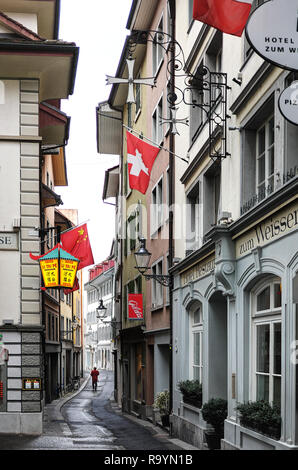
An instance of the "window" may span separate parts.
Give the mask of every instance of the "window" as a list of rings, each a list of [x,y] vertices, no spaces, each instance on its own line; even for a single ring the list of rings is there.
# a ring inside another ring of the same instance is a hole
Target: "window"
[[[163,221],[163,176],[152,190],[151,203],[150,211],[151,225],[151,234],[153,234],[161,228]]]
[[[241,133],[242,143],[242,182],[241,186],[242,194],[242,200],[241,215],[268,196],[277,189],[279,182],[279,178],[278,174],[282,174],[282,158],[275,154],[276,138],[275,132],[274,103],[274,94],[272,94],[260,107],[256,114],[252,117],[244,127]]]
[[[163,115],[163,97],[161,97],[157,106],[152,116],[152,134],[153,140],[156,145],[160,145],[162,143],[164,134],[163,133],[163,125],[161,119],[162,121]]]
[[[198,380],[202,383],[202,373],[203,369],[202,352],[203,328],[202,312],[201,307],[197,307],[191,312],[190,317],[191,324],[190,345],[190,375],[191,379]]]
[[[203,79],[202,81],[203,73],[203,61],[199,66],[196,72],[191,84],[190,95],[188,99],[188,103],[192,103],[195,105],[190,107],[190,145],[196,139],[199,132],[207,118],[206,114],[201,106],[207,101],[204,98],[205,93],[203,89]]]
[[[163,286],[157,280],[153,279],[152,278],[151,282],[152,306],[153,308],[158,307],[163,305]],[[151,267],[153,276],[154,275],[162,275],[163,273],[163,260],[160,260]]]
[[[274,192],[274,171],[275,167],[274,156],[274,116],[271,116],[257,132],[256,139],[257,137],[256,148],[256,183],[257,193],[261,201],[267,194]]]
[[[253,371],[252,378],[252,391],[253,399],[258,400],[263,400],[280,405],[281,401],[281,300],[281,286],[279,278],[276,278],[268,282],[262,284],[252,295],[252,336],[253,340],[252,347],[252,367]]]
[[[202,199],[201,190],[201,183],[199,180],[190,191],[187,195],[187,206],[186,229],[186,249],[191,251],[198,249],[202,244],[202,219],[203,215],[202,211],[203,207],[201,199]]]
[[[158,72],[162,62],[164,50],[162,45],[161,45],[164,41],[164,35],[162,34],[156,33],[153,40],[152,52],[153,68],[153,75],[155,76]],[[164,29],[164,24],[163,17],[162,17],[156,30],[162,33],[163,33]]]
[[[204,234],[211,229],[213,225],[217,223],[220,210],[221,183],[221,164],[216,162],[204,173],[204,203],[203,207],[204,215],[203,213]]]

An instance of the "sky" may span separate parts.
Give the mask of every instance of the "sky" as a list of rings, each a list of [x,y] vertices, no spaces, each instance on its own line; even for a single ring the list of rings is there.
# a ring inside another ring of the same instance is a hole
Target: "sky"
[[[112,87],[106,84],[106,75],[115,76],[126,36],[130,32],[125,28],[133,0],[86,0],[82,2],[71,0],[61,0],[61,7],[59,39],[70,42],[75,42],[80,49],[74,93],[66,100],[61,101],[61,110],[71,117],[69,142],[66,148],[66,157],[68,180],[68,187],[56,187],[56,191],[62,198],[64,204],[59,209],[78,209],[79,224],[86,221],[95,263],[99,263],[109,256],[115,231],[114,215],[115,211],[114,206],[103,203],[102,196],[105,170],[118,164],[119,157],[108,155],[97,154],[96,129],[96,107],[98,103],[107,100]],[[114,202],[112,198],[109,202]]]

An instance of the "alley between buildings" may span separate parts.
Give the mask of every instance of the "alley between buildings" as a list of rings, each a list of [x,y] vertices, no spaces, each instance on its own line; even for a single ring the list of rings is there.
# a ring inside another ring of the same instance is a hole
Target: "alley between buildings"
[[[67,401],[57,399],[45,407],[43,434],[37,437],[33,436],[1,435],[0,450],[96,450],[103,451],[132,450],[181,450],[175,439],[171,440],[167,432],[161,429],[151,426],[149,421],[147,426],[139,424],[137,418],[123,416],[121,412],[111,399],[113,389],[113,372],[101,370],[97,391],[93,391],[90,378],[85,382],[84,386]]]

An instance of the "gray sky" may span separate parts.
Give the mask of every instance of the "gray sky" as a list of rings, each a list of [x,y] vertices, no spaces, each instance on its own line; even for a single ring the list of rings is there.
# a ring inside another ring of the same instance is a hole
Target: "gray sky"
[[[102,195],[105,170],[117,164],[118,157],[98,154],[96,144],[96,115],[95,110],[98,103],[107,99],[111,90],[111,86],[106,85],[106,75],[115,75],[126,35],[130,33],[126,29],[126,24],[132,0],[86,0],[82,3],[74,0],[61,0],[60,39],[73,42],[80,47],[79,59],[74,94],[67,100],[62,100],[62,110],[71,116],[70,137],[66,152],[68,176],[68,188],[57,187],[56,192],[61,195],[64,204],[60,209],[79,209],[79,223],[88,220],[88,230],[93,252],[95,263],[101,262],[109,255],[114,234],[114,207],[103,203]]]

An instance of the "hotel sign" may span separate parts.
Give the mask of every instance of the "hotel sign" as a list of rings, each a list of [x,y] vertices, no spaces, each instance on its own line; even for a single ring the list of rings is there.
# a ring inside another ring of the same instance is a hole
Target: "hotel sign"
[[[0,232],[0,250],[13,250],[17,251],[19,249],[18,242],[18,234],[14,232]]]
[[[298,81],[294,81],[293,83],[282,92],[279,98],[279,102],[278,103],[280,111],[284,118],[293,124],[298,126]]]
[[[250,253],[255,248],[264,246],[298,229],[298,201],[296,200],[295,202],[268,218],[258,224],[246,234],[236,240],[236,258],[238,259]]]
[[[189,269],[181,273],[181,285],[184,286],[188,284],[190,282],[198,280],[214,271],[215,263],[215,257],[216,256],[212,255],[197,264]]]
[[[251,15],[246,26],[246,36],[253,49],[262,57],[266,60],[280,67],[290,70],[297,70],[298,56],[298,33],[297,29],[298,13],[298,0],[271,0],[264,3],[255,10]]]

